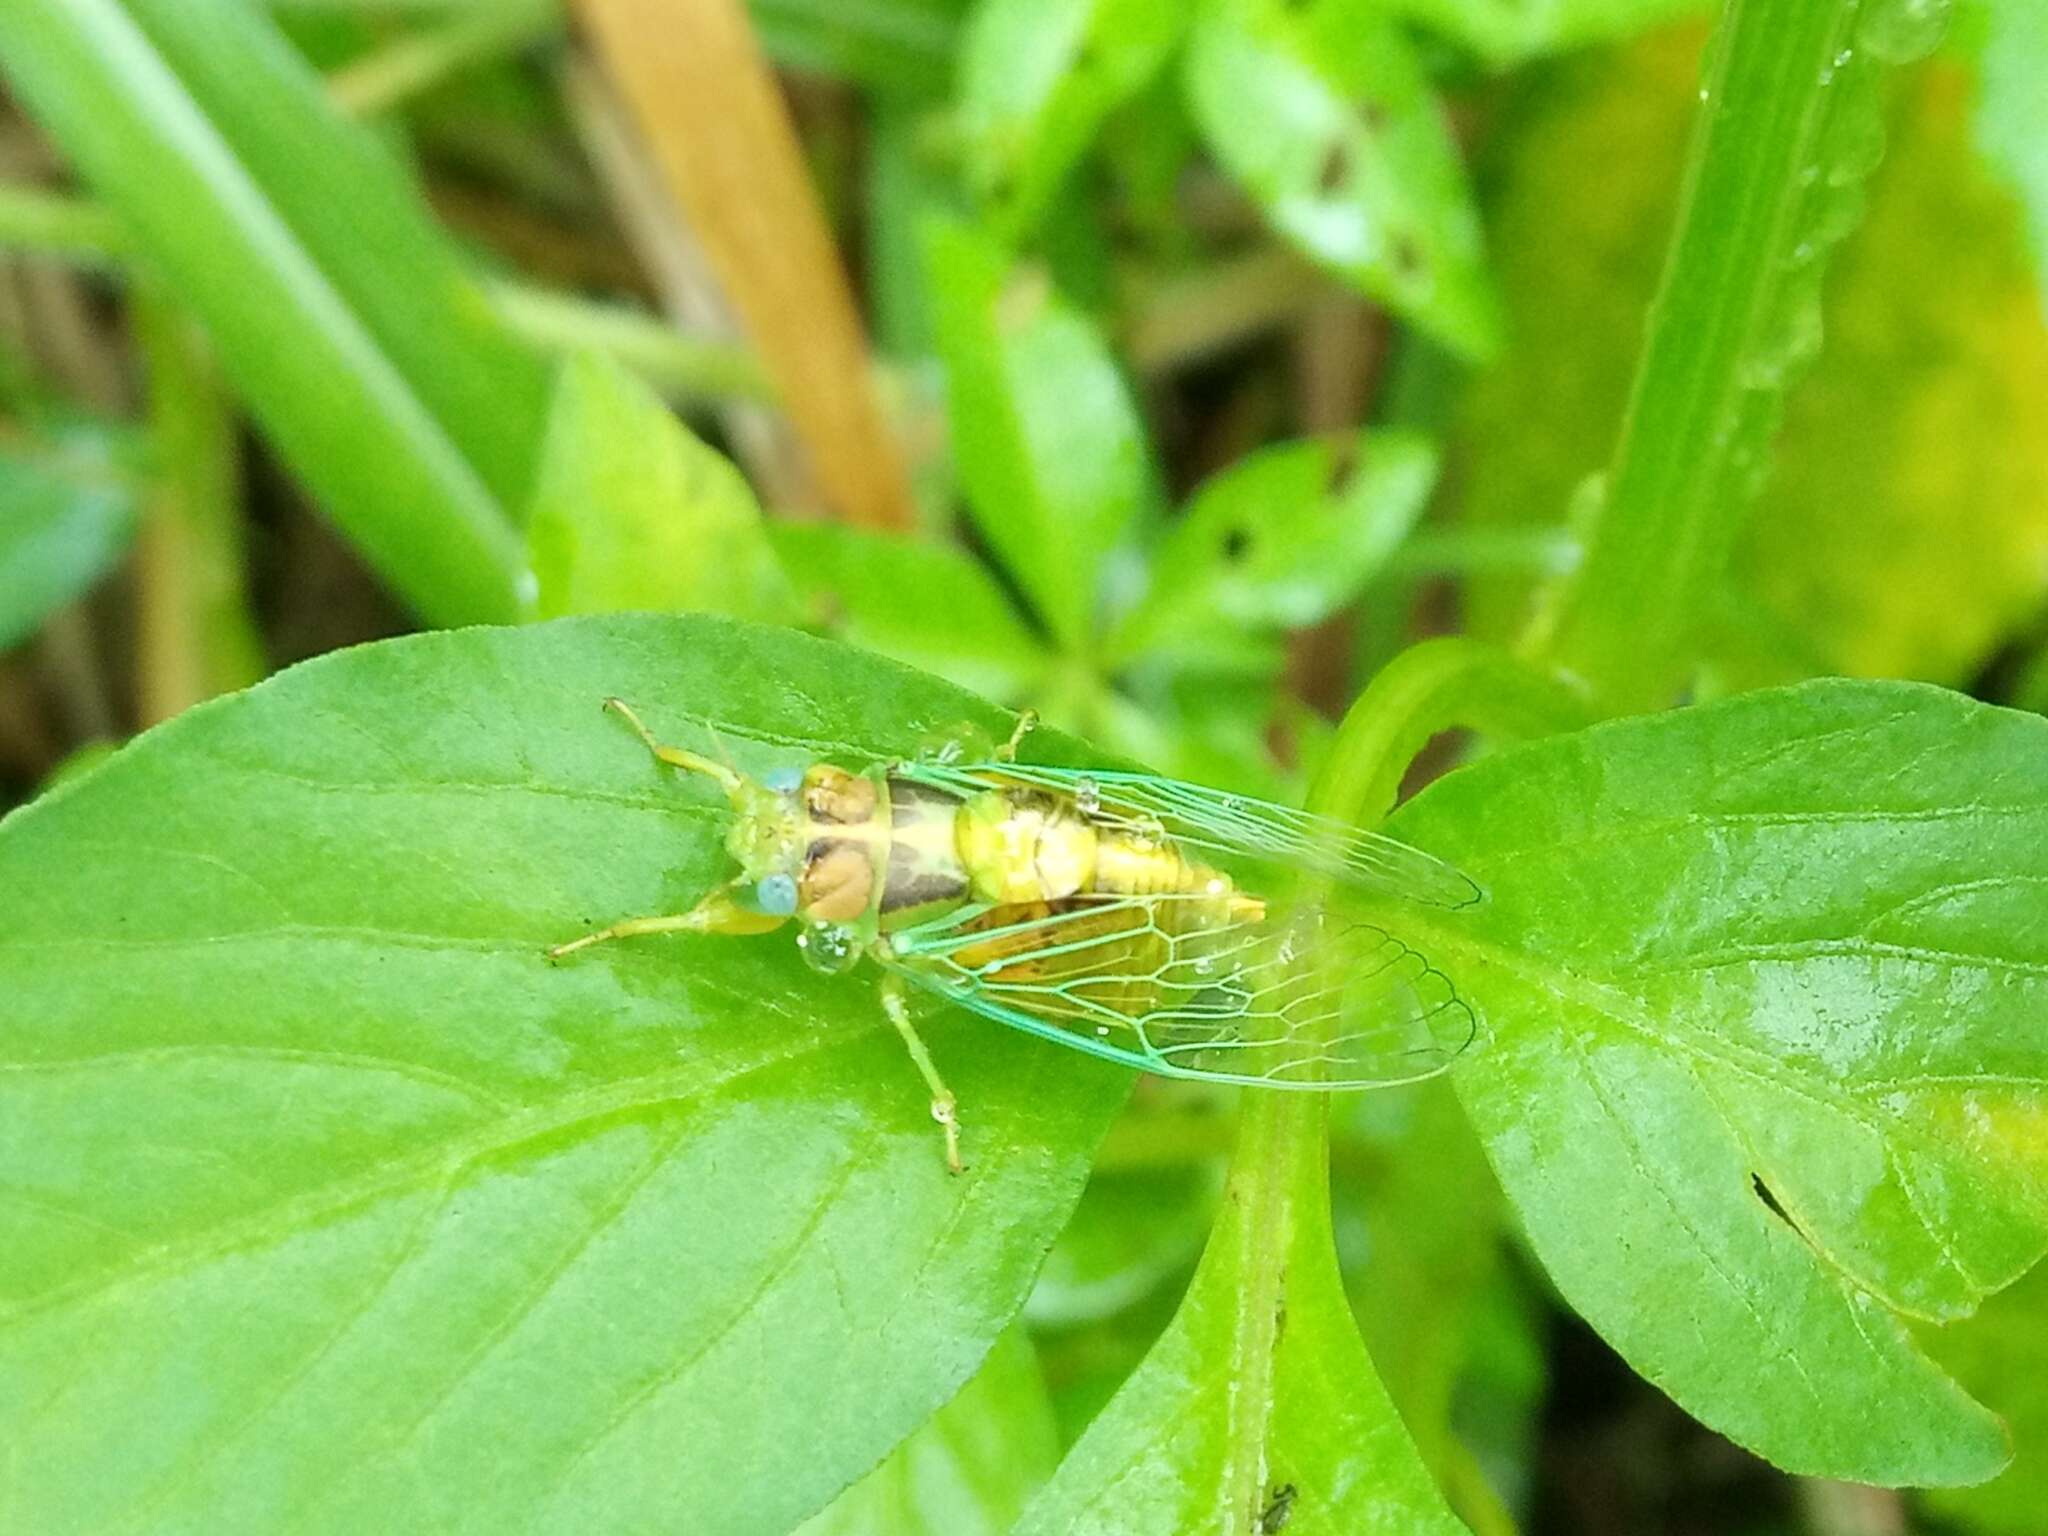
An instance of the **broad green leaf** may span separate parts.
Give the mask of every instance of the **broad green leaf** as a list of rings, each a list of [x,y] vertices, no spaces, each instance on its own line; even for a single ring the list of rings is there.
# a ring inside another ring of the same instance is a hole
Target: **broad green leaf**
[[[1314,439],[1262,448],[1210,479],[1196,494],[1151,560],[1151,588],[1114,634],[1112,646],[1119,654],[1191,646],[1229,652],[1242,633],[1300,628],[1322,621],[1355,596],[1406,535],[1425,508],[1436,478],[1438,459],[1428,439],[1403,430],[1377,430],[1342,440]]]
[[[1453,143],[1412,47],[1389,14],[1370,4],[1326,5],[1300,15],[1281,0],[1215,0],[1193,27],[1185,80],[1195,118],[1220,164],[1259,202],[1272,226],[1315,261],[1467,355],[1484,356],[1498,343],[1497,301],[1485,268],[1479,223]]]
[[[901,1444],[875,1470],[802,1527],[795,1536],[1005,1536],[1032,1493],[1049,1477],[1058,1459],[1058,1444],[1051,1407],[1031,1342],[1021,1328],[1013,1328],[1000,1338],[981,1368],[952,1401]]]
[[[2048,8],[2022,0],[1972,0],[1965,8],[1966,28],[1975,44],[1978,84],[1975,119],[1976,139],[1989,161],[2011,184],[2023,209],[2044,310],[2048,310],[2048,91],[2043,90],[2043,77],[2048,74]]]
[[[1093,1422],[1016,1528],[1015,1536],[1227,1536],[1285,1528],[1290,1536],[1386,1531],[1461,1536],[1374,1371],[1353,1323],[1332,1250],[1324,1163],[1301,1157],[1267,1171],[1273,1186],[1262,1199],[1241,1155],[1208,1248],[1181,1308],[1135,1372]]]
[[[794,614],[794,596],[772,548],[754,495],[737,468],[695,436],[646,384],[603,356],[587,354],[569,360],[562,368],[527,523],[538,610],[543,617],[632,610],[713,612],[757,620],[785,620]]]
[[[969,178],[1006,227],[1029,227],[1072,165],[1084,154],[1107,115],[1153,80],[1182,34],[1190,8],[1180,0],[978,0],[960,53],[960,112]]]
[[[1820,367],[1789,402],[1775,473],[1760,497],[1737,561],[1736,575],[1777,623],[1802,636],[1833,671],[1960,682],[1969,678],[2048,598],[2048,320],[2024,246],[2018,209],[1975,163],[1969,140],[1965,75],[1946,60],[1921,71],[1896,101],[1886,162],[1873,178],[1864,228],[1838,259],[1824,310],[1828,342]]]
[[[983,565],[956,547],[930,540],[881,534],[837,524],[785,523],[770,527],[771,543],[814,616],[850,641],[897,660],[923,668],[985,695],[1015,701],[1026,696],[1049,660],[1043,644],[1017,616],[1004,592]]]
[[[1096,328],[1052,291],[1041,272],[1027,266],[1011,269],[1002,251],[963,225],[934,222],[926,239],[939,349],[946,368],[954,457],[976,523],[1060,642],[1071,649],[1083,646],[1094,622],[1104,561],[1153,497],[1145,432],[1125,383]]]
[[[82,595],[113,565],[129,544],[136,518],[136,495],[129,471],[118,462],[121,444],[108,432],[83,427],[62,431],[53,440],[0,440],[0,648],[11,646],[33,633],[50,611]]]
[[[1703,0],[1547,0],[1535,5],[1526,0],[1397,0],[1395,10],[1463,45],[1495,69],[1504,69],[1540,55],[1557,53],[1625,37],[1677,16],[1700,13],[1707,8]]]
[[[1921,1496],[1928,1509],[1965,1524],[1968,1529],[2003,1536],[2038,1536],[2042,1511],[2048,1508],[2048,1267],[2038,1266],[2009,1289],[1991,1298],[1974,1318],[1944,1330],[1925,1330],[1924,1342],[1939,1361],[2007,1420],[2016,1449],[2014,1462],[2003,1474],[1978,1488],[1934,1490]]]
[[[288,462],[394,589],[433,622],[503,619],[519,612],[520,551],[508,511],[526,499],[545,408],[546,375],[538,361],[510,341],[389,157],[365,131],[338,118],[315,77],[259,9],[231,0],[14,0],[0,9],[0,71],[86,180],[125,219],[142,251],[208,326],[228,374]]]
[[[825,753],[848,763],[898,755],[955,720],[997,731],[1007,719],[969,695],[841,646],[712,618],[614,617],[410,637],[325,657],[183,715],[0,826],[0,1446],[0,1529],[249,1532],[675,1530],[783,1533],[863,1473],[954,1393],[1020,1306],[1129,1075],[965,1015],[931,1014],[925,1037],[961,1101],[968,1173],[949,1177],[921,1084],[876,1006],[871,975],[815,975],[785,937],[648,939],[548,964],[542,947],[618,917],[688,905],[727,871],[719,796],[660,767],[598,699],[629,697],[659,734],[758,772]]]
[[[1824,681],[1594,728],[1506,751],[1441,779],[1395,815],[1389,829],[1458,864],[1489,891],[1485,904],[1456,915],[1419,914],[1400,931],[1460,984],[1490,1036],[1453,1075],[1508,1196],[1560,1290],[1637,1369],[1703,1421],[1789,1470],[1877,1483],[1966,1484],[1993,1475],[2008,1455],[1999,1424],[1921,1354],[1906,1319],[1957,1319],[2048,1248],[2048,1039],[2037,1026],[2048,992],[2048,722],[1920,685]]]

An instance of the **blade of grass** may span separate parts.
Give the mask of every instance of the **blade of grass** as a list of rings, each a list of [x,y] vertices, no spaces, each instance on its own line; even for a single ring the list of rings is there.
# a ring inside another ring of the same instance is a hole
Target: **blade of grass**
[[[518,504],[537,436],[543,369],[500,331],[409,189],[375,145],[335,117],[315,78],[258,12],[219,0],[168,6],[149,0],[26,0],[0,8],[0,63],[17,93],[208,327],[230,377],[288,461],[391,585],[431,622],[513,618],[521,609],[522,555],[504,506]]]

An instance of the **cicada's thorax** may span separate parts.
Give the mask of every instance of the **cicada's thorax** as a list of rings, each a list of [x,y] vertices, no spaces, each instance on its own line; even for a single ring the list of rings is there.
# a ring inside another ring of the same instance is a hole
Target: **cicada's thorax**
[[[884,925],[947,903],[972,901],[997,905],[1039,905],[1083,895],[1212,897],[1218,912],[1242,916],[1259,901],[1239,891],[1225,874],[1188,858],[1171,839],[1092,817],[1070,798],[1037,790],[995,788],[967,797],[897,776],[863,775],[820,763],[806,773],[799,793],[801,862],[797,913],[809,922]]]

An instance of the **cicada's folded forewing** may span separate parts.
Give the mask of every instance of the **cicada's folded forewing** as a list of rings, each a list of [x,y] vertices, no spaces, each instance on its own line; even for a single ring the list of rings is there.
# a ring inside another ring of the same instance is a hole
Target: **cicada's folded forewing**
[[[989,787],[1021,786],[1057,794],[1083,805],[1096,823],[1168,838],[1193,856],[1248,859],[1262,865],[1325,876],[1380,894],[1437,908],[1458,909],[1482,900],[1481,888],[1453,866],[1399,840],[1309,812],[1205,786],[1143,774],[1065,769],[1015,763],[965,766],[915,762],[897,766],[899,776],[968,794]]]
[[[1052,905],[966,908],[892,936],[892,965],[931,990],[1016,1027],[1156,1073],[1237,1083],[1302,1088],[1360,1088],[1413,1080],[1439,1073],[1472,1041],[1475,1017],[1440,971],[1384,930],[1318,907],[1258,920],[1218,917],[1214,903],[1191,897],[1080,898]]]

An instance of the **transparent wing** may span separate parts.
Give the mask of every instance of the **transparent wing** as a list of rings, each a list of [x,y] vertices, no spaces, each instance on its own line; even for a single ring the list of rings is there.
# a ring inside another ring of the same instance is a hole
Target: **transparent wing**
[[[1322,875],[1423,905],[1454,909],[1478,903],[1483,893],[1474,881],[1449,864],[1396,839],[1312,813],[1213,788],[1144,774],[1077,770],[1020,764],[956,765],[915,762],[897,765],[893,774],[965,794],[992,787],[1025,786],[1072,798],[1099,824],[1169,837],[1184,849],[1247,858]]]
[[[1081,898],[1047,906],[971,906],[891,936],[891,965],[927,988],[1015,1027],[1156,1073],[1264,1086],[1357,1089],[1414,1080],[1442,1072],[1475,1036],[1477,1019],[1446,978],[1420,954],[1379,928],[1321,909],[1302,909],[1285,918],[1218,920],[1214,904],[1197,897]]]

